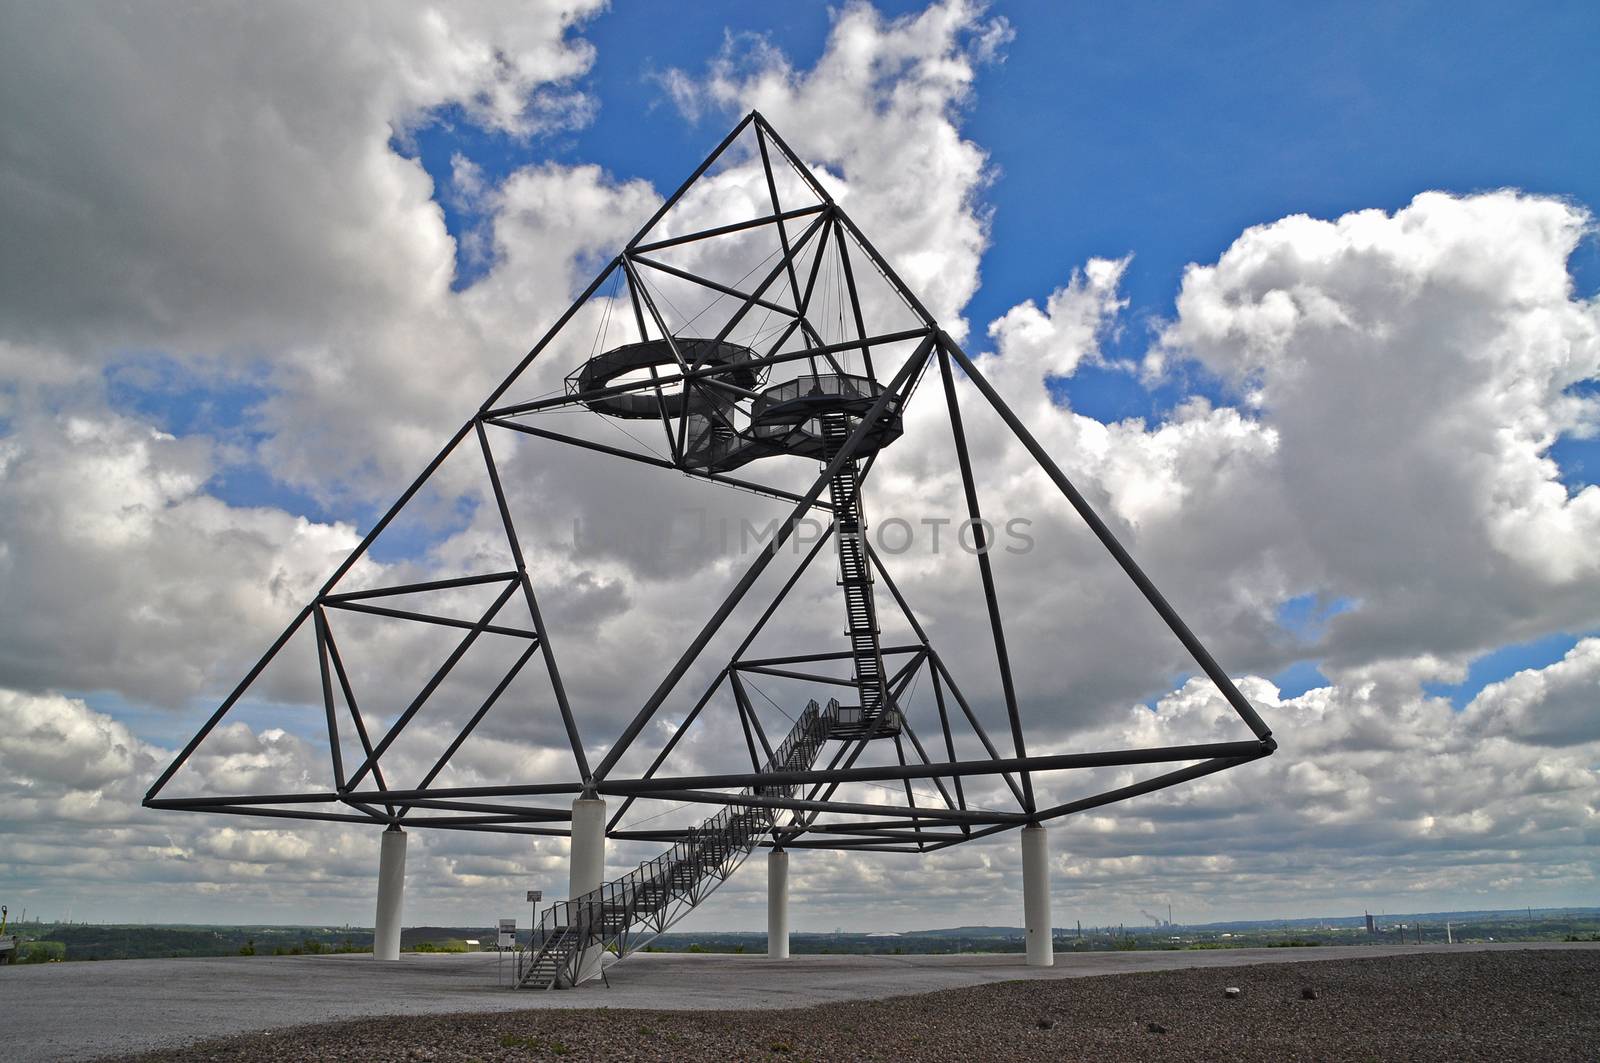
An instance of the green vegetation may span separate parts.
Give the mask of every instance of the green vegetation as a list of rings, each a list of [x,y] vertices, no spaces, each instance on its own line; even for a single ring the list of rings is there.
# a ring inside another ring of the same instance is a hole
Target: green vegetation
[[[1600,941],[1600,908],[1583,909],[1388,915],[1377,917],[1375,933],[1368,935],[1361,915],[1334,919],[1148,927],[1057,928],[1053,944],[1058,952],[1208,949],[1416,943],[1419,932],[1424,943],[1444,943],[1447,932],[1455,942]],[[16,962],[28,963],[139,958],[308,956],[371,952],[371,930],[348,927],[86,925],[32,921],[9,928],[21,936]],[[792,954],[920,955],[970,953],[1021,953],[1025,945],[1020,927],[968,926],[899,934],[793,933],[789,944]],[[765,934],[725,932],[673,933],[660,935],[645,951],[760,955],[766,951]],[[403,950],[416,953],[463,953],[475,950],[467,938],[493,943],[495,930],[463,927],[411,927],[403,932]]]
[[[19,948],[18,963],[29,964],[36,963],[59,962],[65,960],[67,952],[66,945],[61,941],[40,940],[24,942]]]
[[[37,962],[196,957],[294,955],[370,951],[370,931],[354,931],[346,928],[108,925],[30,921],[25,924],[13,924],[11,930],[22,936],[18,962]],[[29,961],[30,950],[42,958]]]
[[[520,1048],[536,1052],[543,1044],[535,1037],[507,1033],[499,1039],[499,1045],[504,1048]]]
[[[134,924],[102,925],[32,921],[9,928],[22,938],[16,962],[46,962],[151,958],[313,956],[371,952],[372,930],[353,927],[141,925]],[[485,928],[407,928],[403,936],[403,951],[425,953],[463,953],[477,950],[466,938],[493,942],[496,932]]]
[[[1057,952],[1077,952],[1252,948],[1300,948],[1313,946],[1415,943],[1419,924],[1424,943],[1444,943],[1448,934],[1455,942],[1588,940],[1600,938],[1600,908],[1562,910],[1447,913],[1380,917],[1374,934],[1368,936],[1362,916],[1325,920],[1292,920],[1279,923],[1245,922],[1213,924],[1205,926],[1115,927],[1056,929],[1053,943]],[[974,926],[896,934],[791,933],[790,948],[793,954],[838,955],[914,955],[970,953],[1020,953],[1025,950],[1022,930],[1014,927]],[[765,951],[764,935],[758,933],[676,932],[661,935],[646,950],[653,952],[730,953]]]

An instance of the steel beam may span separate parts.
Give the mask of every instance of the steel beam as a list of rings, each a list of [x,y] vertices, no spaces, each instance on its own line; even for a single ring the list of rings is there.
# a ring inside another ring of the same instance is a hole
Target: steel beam
[[[1264,742],[1270,742],[1271,731],[1231,679],[1144,572],[1106,524],[956,343],[940,331],[940,349],[958,362],[969,379],[1034,458],[1128,576],[1255,735]]]

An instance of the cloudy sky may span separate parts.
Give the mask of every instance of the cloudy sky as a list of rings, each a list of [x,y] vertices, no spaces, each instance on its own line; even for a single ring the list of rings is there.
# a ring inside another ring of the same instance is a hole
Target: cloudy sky
[[[378,832],[145,812],[144,789],[412,477],[733,122],[758,107],[823,180],[1106,517],[1257,705],[1282,744],[1268,761],[1054,825],[1056,922],[1138,922],[1141,907],[1191,920],[1600,903],[1600,249],[1600,132],[1588,46],[1600,29],[1592,4],[1544,5],[1538,18],[1485,7],[1384,6],[1287,18],[1275,6],[1182,14],[1129,4],[1118,13],[938,5],[700,5],[692,20],[648,4],[140,6],[0,4],[0,724],[0,897],[15,911],[93,920],[371,923]],[[504,456],[548,621],[592,753],[602,752],[739,570],[741,559],[673,522],[776,515],[751,498],[523,446]],[[1035,550],[996,561],[1031,753],[1240,739],[1245,733],[994,419],[974,409],[968,426],[987,511],[1034,521]],[[1009,836],[925,857],[795,853],[793,921],[800,930],[1020,922],[1016,840]],[[407,921],[473,925],[518,910],[522,888],[564,889],[563,844],[413,831]],[[265,682],[201,751],[184,786],[326,788],[326,733],[293,673]],[[488,554],[481,494],[447,465],[443,490],[373,552],[362,579],[449,573]],[[896,574],[988,721],[1004,714],[985,665],[971,566],[913,552]],[[456,784],[571,778],[546,691],[529,688],[463,749]],[[962,505],[947,444],[889,449],[867,501],[875,515],[944,516]],[[351,663],[382,697],[430,660],[410,636],[350,628]],[[837,601],[820,585],[773,632],[783,645],[838,639]],[[755,860],[699,923],[760,927],[765,874]],[[711,723],[684,750],[688,767],[729,765],[743,739]],[[413,762],[453,732],[444,709],[411,733]],[[1040,778],[1057,801],[1125,779]],[[735,166],[695,209],[726,203],[744,179]],[[616,872],[650,850],[618,846]]]

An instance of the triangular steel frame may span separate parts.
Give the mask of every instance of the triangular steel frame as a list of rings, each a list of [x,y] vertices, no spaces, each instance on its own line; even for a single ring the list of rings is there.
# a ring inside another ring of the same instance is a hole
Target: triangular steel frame
[[[923,853],[1139,796],[1271,755],[1277,744],[1258,713],[1039,442],[806,166],[758,112],[747,114],[590,284],[411,484],[150,787],[146,807],[272,817],[560,836],[569,834],[570,809],[537,801],[586,794],[622,798],[607,833],[618,839],[675,840],[682,830],[629,830],[620,823],[633,802],[644,798],[705,804],[758,803],[786,810],[764,845]],[[895,737],[898,765],[854,766],[871,736],[841,742],[829,764],[804,771],[768,771],[773,749],[744,688],[751,675],[773,675],[825,684],[841,682],[808,667],[830,653],[751,659],[745,653],[837,528],[830,524],[650,764],[637,778],[616,777],[619,764],[798,527],[811,513],[834,516],[823,496],[834,474],[861,455],[869,472],[868,435],[895,408],[902,408],[933,366],[949,415],[1011,737],[1009,756],[993,742],[877,553],[864,543],[870,565],[916,636],[915,644],[881,649],[881,690],[892,707],[918,669],[929,676],[942,730],[933,756],[913,731]],[[599,761],[591,767],[539,607],[487,429],[518,432],[672,470],[793,504],[792,510]],[[1028,753],[956,385],[958,369],[1024,447],[1254,735],[1242,741],[1038,756]],[[880,394],[806,492],[786,490],[687,461],[688,400],[672,415],[664,389],[707,389],[738,397],[728,364],[703,363],[681,349],[644,277],[652,270],[740,301],[715,341],[722,341],[752,308],[778,314],[788,322],[755,364],[764,367],[806,359],[814,367],[849,352],[859,354]],[[308,626],[314,635],[332,758],[332,791],[163,798],[162,791],[295,634]],[[478,449],[515,567],[424,583],[340,592],[339,583],[452,453]],[[578,776],[567,782],[459,787],[432,784],[516,676],[537,655],[545,666]],[[639,335],[664,340],[676,364],[642,379],[523,402],[506,401],[521,376],[606,282],[624,281]],[[457,648],[382,736],[369,735],[328,617],[341,609],[464,629]],[[416,788],[386,786],[381,756],[467,649],[486,631],[526,640],[526,648]],[[648,239],[659,224],[746,131],[753,132],[772,212],[709,229]],[[525,420],[541,412],[621,395],[654,396],[671,457],[651,456],[542,428]],[[735,697],[752,771],[692,776],[664,774],[675,749],[717,691],[725,686]],[[779,259],[750,290],[662,262],[660,252],[764,226],[777,229]],[[1040,808],[1031,779],[1036,772],[1174,763],[1185,765],[1112,790]],[[807,315],[825,250],[835,247],[852,311],[854,337],[827,343]],[[916,327],[873,335],[866,327],[851,262],[853,247],[892,288],[917,321]],[[474,622],[383,605],[385,597],[503,583],[493,605]],[[1002,779],[1018,805],[1015,811],[969,808],[963,780]],[[852,783],[904,784],[906,804],[855,804],[834,799],[839,786]],[[773,155],[796,173],[817,202],[784,210],[779,198]],[[872,371],[874,350],[916,344],[887,383]],[[348,714],[363,755],[351,771],[343,764],[338,720]],[[965,724],[983,745],[988,759],[960,760],[951,734]],[[500,610],[520,592],[532,626],[498,622]],[[725,791],[782,785],[804,788],[800,797],[743,795]],[[931,782],[942,801],[918,806],[911,781]],[[798,266],[807,247],[813,256],[808,278]],[[797,335],[799,348],[782,350]]]

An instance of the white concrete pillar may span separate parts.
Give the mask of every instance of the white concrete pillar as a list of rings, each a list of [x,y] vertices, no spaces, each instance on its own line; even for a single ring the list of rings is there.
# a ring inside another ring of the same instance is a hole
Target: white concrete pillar
[[[1023,876],[1026,958],[1027,966],[1053,966],[1052,924],[1049,882],[1047,831],[1042,825],[1030,824],[1021,829]]]
[[[380,859],[373,956],[379,960],[398,960],[400,950],[407,836],[397,825],[392,825],[381,834]]]
[[[789,955],[788,889],[788,870],[789,854],[783,850],[773,849],[768,856],[768,956],[772,959],[787,959]]]
[[[599,887],[604,882],[607,805],[605,799],[580,797],[573,802],[569,864],[569,899],[575,899]],[[588,950],[576,966],[576,983],[599,975],[603,950],[597,947]]]

